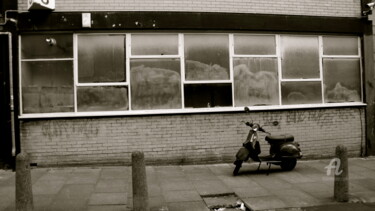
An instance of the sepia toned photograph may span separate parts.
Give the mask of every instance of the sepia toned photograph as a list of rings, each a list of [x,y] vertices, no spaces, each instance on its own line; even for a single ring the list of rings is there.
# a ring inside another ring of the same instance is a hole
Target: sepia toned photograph
[[[0,211],[251,211],[368,211],[375,210],[375,0],[287,0],[273,1],[249,0],[0,0]]]

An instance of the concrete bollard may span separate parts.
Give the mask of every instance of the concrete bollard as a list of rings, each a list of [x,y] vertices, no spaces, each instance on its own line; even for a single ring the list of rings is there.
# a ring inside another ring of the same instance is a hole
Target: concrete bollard
[[[16,156],[16,210],[19,211],[31,211],[34,209],[33,202],[32,184],[31,180],[31,176],[29,160],[27,153],[23,152],[22,152]]]
[[[132,177],[133,199],[133,210],[136,211],[149,211],[148,196],[146,173],[144,157],[144,153],[142,152],[137,151],[132,153]]]
[[[347,202],[349,199],[349,195],[348,190],[349,192],[349,188],[348,181],[349,183],[348,174],[348,164],[347,149],[346,147],[342,145],[338,145],[336,148],[336,156],[338,159],[338,163],[336,163],[336,171],[334,179],[334,197],[336,201],[341,202]]]

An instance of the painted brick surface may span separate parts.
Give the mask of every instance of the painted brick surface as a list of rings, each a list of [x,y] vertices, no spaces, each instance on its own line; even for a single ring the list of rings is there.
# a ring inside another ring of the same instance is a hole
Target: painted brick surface
[[[241,121],[252,121],[264,124],[279,121],[279,126],[265,126],[267,130],[273,134],[288,133],[293,134],[301,146],[305,158],[326,158],[334,156],[335,148],[338,144],[343,144],[348,147],[349,156],[361,156],[361,147],[364,143],[364,108],[337,108],[330,109],[277,111],[241,113],[204,114],[145,116],[132,117],[90,118],[38,120],[23,121],[21,125],[21,132],[22,148],[31,154],[31,162],[41,165],[114,164],[130,165],[131,159],[131,152],[139,150],[144,151],[147,164],[182,164],[205,163],[232,162],[235,154],[246,137],[248,129]],[[262,154],[267,154],[269,147],[261,135]]]
[[[251,0],[55,0],[57,12],[62,11],[177,11],[200,12],[219,12],[242,13],[278,14],[298,15],[317,16],[352,17],[360,17],[361,15],[360,0],[316,0],[312,1],[304,0],[283,0],[273,1]],[[18,0],[19,10],[23,11],[27,11],[27,0]]]

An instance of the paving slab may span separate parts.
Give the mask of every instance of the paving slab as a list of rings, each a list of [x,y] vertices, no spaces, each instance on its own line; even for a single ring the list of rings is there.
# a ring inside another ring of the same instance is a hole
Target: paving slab
[[[88,203],[88,205],[126,205],[127,203],[128,198],[127,193],[123,192],[124,193],[93,193],[90,197]]]
[[[247,198],[261,196],[270,196],[274,195],[272,192],[264,188],[259,186],[257,186],[253,187],[237,188],[233,188],[233,189],[236,194],[237,195],[242,198]]]
[[[262,196],[260,197],[242,198],[242,200],[245,204],[246,206],[255,211],[256,210],[260,210],[275,209],[288,207],[288,205],[282,200],[274,196]]]
[[[131,188],[129,182],[123,179],[115,178],[116,179],[111,179],[105,178],[107,179],[101,179],[97,181],[95,188],[95,192],[106,192],[113,193],[122,192],[126,192]]]
[[[207,195],[218,194],[229,193],[233,192],[233,190],[229,188],[221,181],[217,179],[218,180],[195,180],[193,181],[193,185],[200,195]]]
[[[174,180],[164,181],[160,182],[161,189],[165,192],[167,191],[182,190],[195,190],[195,189],[192,182],[188,180],[184,179],[186,180]]]
[[[202,201],[202,199],[200,195],[194,190],[179,190],[177,191],[173,191],[163,192],[163,194],[165,201],[169,203],[172,202],[187,202],[198,201]]]
[[[89,205],[87,209],[87,211],[131,211],[131,207],[130,209],[127,205]]]
[[[205,203],[202,201],[198,201],[200,202],[188,202],[182,203],[180,202],[168,203],[168,211],[210,211],[207,207]]]
[[[282,190],[274,190],[273,193],[275,195],[284,202],[287,206],[292,207],[304,207],[308,206],[319,205],[320,204],[319,200],[303,191],[299,190],[291,189],[284,189]]]

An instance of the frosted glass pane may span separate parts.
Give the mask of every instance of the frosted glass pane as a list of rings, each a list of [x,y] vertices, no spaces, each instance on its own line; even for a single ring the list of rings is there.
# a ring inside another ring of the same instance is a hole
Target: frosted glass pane
[[[115,86],[96,86],[92,87],[77,87],[77,110],[82,112],[87,111],[111,111],[128,110],[128,91],[127,87]]]
[[[178,36],[176,35],[152,35],[136,34],[131,36],[131,47],[132,55],[177,55],[178,53]]]
[[[198,108],[219,107],[232,106],[232,88],[231,84],[187,84],[184,86],[185,108]]]
[[[185,35],[185,76],[186,80],[229,80],[229,52],[228,35],[212,35]]]
[[[360,59],[324,59],[323,63],[324,73],[325,102],[329,103],[340,102],[357,102],[361,101],[361,88],[360,65]]]
[[[283,105],[296,104],[311,104],[322,103],[322,101],[321,82],[282,82],[281,84],[282,102]]]
[[[78,79],[80,83],[110,82],[122,82],[126,81],[125,66],[125,35],[79,35],[78,38]]]
[[[72,34],[39,34],[35,35],[22,35],[21,40],[21,59],[29,59],[52,58],[73,58],[73,41]],[[46,40],[54,40],[54,44],[49,44]]]
[[[278,69],[277,58],[235,58],[233,62],[234,64],[234,92],[235,106],[272,105],[279,105],[279,100]]]
[[[358,55],[358,37],[323,37],[323,51],[325,55]]]
[[[73,102],[74,98],[73,89],[73,61],[29,61],[27,62],[22,62],[22,99],[23,113],[41,113],[64,112],[70,112],[74,111]]]
[[[182,107],[181,100],[181,84],[180,63],[180,59],[135,59],[131,61],[131,96],[132,110],[161,109],[169,109],[180,108]]]
[[[282,46],[281,50],[282,56],[282,79],[305,79],[320,78],[319,65],[319,52],[318,37],[312,36],[281,36],[281,42]]]
[[[234,38],[234,53],[237,54],[246,54],[251,55],[249,54],[260,55],[275,55],[276,53],[276,47],[275,36],[265,35],[235,35]]]

